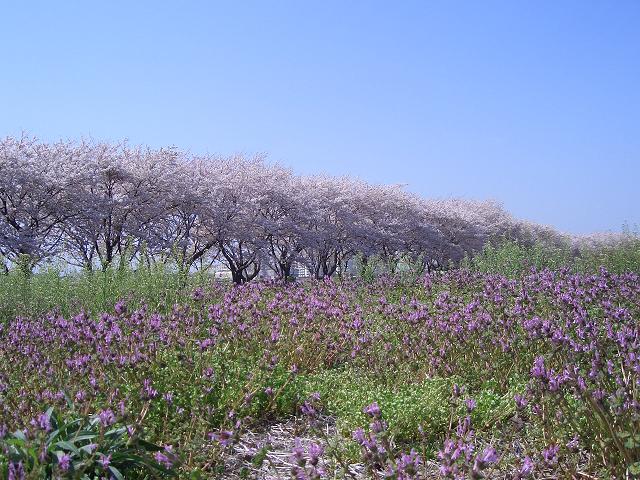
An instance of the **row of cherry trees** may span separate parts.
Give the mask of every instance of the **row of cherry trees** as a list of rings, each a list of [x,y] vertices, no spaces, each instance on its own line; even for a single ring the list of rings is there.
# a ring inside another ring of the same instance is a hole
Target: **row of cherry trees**
[[[507,236],[524,241],[561,242],[564,238],[552,229],[514,219],[495,202],[454,199],[428,200],[408,193],[398,186],[373,185],[351,178],[320,176],[298,176],[282,166],[269,164],[262,158],[200,156],[188,155],[174,148],[156,149],[92,142],[43,143],[29,137],[7,138],[0,143],[0,250],[7,270],[12,262],[30,270],[42,262],[56,258],[85,269],[107,268],[115,262],[169,262],[184,272],[222,262],[231,272],[236,283],[252,280],[262,270],[270,270],[282,279],[288,277],[295,262],[305,265],[316,278],[327,277],[344,268],[357,256],[365,264],[369,258],[380,258],[392,264],[403,258],[426,267],[460,260],[466,252],[478,251],[489,238]]]

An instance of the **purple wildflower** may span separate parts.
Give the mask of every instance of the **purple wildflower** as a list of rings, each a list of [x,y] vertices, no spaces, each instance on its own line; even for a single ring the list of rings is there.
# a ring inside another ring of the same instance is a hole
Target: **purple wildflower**
[[[306,463],[305,453],[299,438],[294,439],[294,447],[292,450],[291,461],[300,467],[304,467]]]
[[[319,459],[324,453],[324,448],[322,445],[315,443],[311,443],[308,449],[309,457],[309,462],[314,466],[318,464]]]
[[[544,460],[548,465],[552,465],[557,463],[558,459],[557,455],[559,451],[559,446],[555,445],[551,445],[542,451],[542,455]]]
[[[377,402],[374,402],[364,408],[363,411],[364,413],[373,418],[380,418],[381,414],[381,410]]]
[[[40,413],[36,418],[32,420],[31,424],[48,433],[52,429],[50,416],[46,413]]]
[[[111,463],[111,458],[112,458],[111,454],[107,455],[100,454],[100,458],[98,459],[98,463],[104,468],[106,469]]]
[[[65,454],[61,455],[58,462],[60,470],[64,471],[62,472],[66,472],[69,470],[71,457],[69,454]]]
[[[114,308],[114,312],[115,311],[117,315],[122,315],[126,314],[127,310],[127,308],[126,304],[124,300],[120,300],[115,304]]]
[[[567,449],[571,451],[577,451],[579,446],[579,439],[577,435],[575,435],[572,440],[568,441],[566,445]]]
[[[522,464],[518,473],[520,479],[528,478],[533,472],[535,466],[532,460],[528,455],[524,459]]]
[[[174,462],[174,456],[173,451],[171,446],[165,446],[164,452],[158,451],[154,453],[154,458],[158,463],[162,465],[166,468],[169,469],[173,468]]]
[[[519,394],[515,394],[514,397],[515,402],[517,410],[522,410],[528,405],[528,401],[525,396]]]
[[[143,382],[142,398],[145,399],[152,399],[157,397],[158,395],[158,391],[153,388],[150,379],[144,379]]]
[[[210,433],[209,436],[210,439],[216,441],[224,447],[226,447],[234,443],[234,432],[230,430],[222,430],[217,433]]]
[[[476,408],[477,404],[476,400],[472,398],[469,398],[465,400],[465,404],[468,412],[470,413]]]
[[[546,373],[544,357],[539,356],[534,359],[534,364],[531,370],[531,375],[536,378],[542,378],[546,376]]]
[[[8,471],[8,480],[25,480],[25,472],[24,467],[22,461],[17,463],[9,462]]]
[[[100,423],[103,427],[107,427],[114,424],[116,421],[116,419],[115,415],[112,410],[108,409],[101,411],[98,416],[99,418]]]
[[[421,464],[422,464],[422,460],[420,456],[412,449],[409,454],[402,453],[400,457],[396,462],[395,475],[400,480],[413,478],[417,474]]]
[[[194,289],[191,296],[194,301],[199,301],[203,299],[204,297],[203,289],[200,287],[198,287]]]

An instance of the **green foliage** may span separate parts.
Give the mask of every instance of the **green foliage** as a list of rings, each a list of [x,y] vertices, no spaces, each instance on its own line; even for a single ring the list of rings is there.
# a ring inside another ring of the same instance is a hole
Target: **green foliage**
[[[575,259],[575,269],[580,272],[595,272],[600,266],[604,266],[608,271],[615,273],[633,272],[640,273],[640,238],[637,234],[633,234],[628,232],[625,236],[625,240],[615,246],[584,250],[580,256]]]
[[[441,439],[448,429],[452,414],[450,400],[455,378],[434,378],[415,383],[398,378],[393,385],[386,386],[364,372],[346,369],[342,370],[329,370],[312,375],[299,377],[304,399],[314,393],[319,393],[326,411],[337,419],[340,430],[347,434],[358,427],[365,427],[369,421],[362,412],[362,407],[377,402],[385,413],[385,418],[389,423],[390,432],[399,442],[411,442],[426,437],[430,441]],[[474,418],[478,425],[489,427],[500,419],[509,415],[512,410],[513,396],[511,392],[501,396],[490,389],[477,392],[478,407],[474,413]]]
[[[571,263],[571,251],[567,248],[551,248],[538,243],[530,247],[514,241],[506,241],[496,244],[488,243],[481,252],[470,258],[466,257],[463,262],[463,266],[478,272],[500,274],[514,279],[533,268],[540,270],[547,268],[555,271]]]
[[[613,246],[608,246],[583,248],[578,252],[573,252],[569,246],[562,246],[552,247],[539,243],[532,245],[526,245],[513,241],[505,241],[486,244],[482,251],[471,257],[467,256],[462,263],[463,267],[478,272],[504,275],[510,278],[517,278],[534,268],[538,270],[548,269],[555,270],[566,268],[576,273],[595,273],[602,267],[613,273],[640,272],[640,237],[634,234],[628,233],[623,241]]]
[[[544,398],[545,415],[515,409],[514,394],[524,394],[535,356],[544,355],[552,361],[555,349],[525,333],[522,324],[513,321],[515,306],[529,309],[523,318],[565,318],[572,307],[539,290],[518,298],[530,267],[596,271],[602,261],[613,270],[633,267],[638,246],[632,242],[627,247],[575,259],[564,249],[548,250],[539,245],[528,247],[513,243],[491,246],[465,263],[469,269],[517,278],[516,282],[464,270],[435,273],[416,281],[368,276],[365,282],[250,285],[223,289],[206,275],[187,275],[154,265],[134,270],[124,267],[64,276],[54,268],[29,275],[16,271],[0,277],[0,314],[5,318],[23,315],[45,333],[55,330],[63,337],[67,334],[60,326],[52,328],[57,316],[42,314],[53,309],[68,318],[83,309],[91,313],[106,311],[111,315],[87,317],[82,332],[95,321],[97,344],[111,352],[107,358],[97,355],[93,344],[82,342],[58,344],[38,343],[38,354],[57,365],[48,375],[36,375],[22,363],[11,364],[14,353],[0,354],[9,381],[0,401],[21,397],[23,419],[51,404],[42,393],[92,391],[92,397],[83,404],[83,414],[113,406],[121,399],[133,416],[139,416],[139,431],[153,442],[178,446],[186,459],[179,473],[187,478],[210,478],[214,473],[224,476],[224,448],[210,438],[221,430],[232,431],[236,439],[245,431],[300,412],[301,403],[318,391],[324,411],[336,420],[340,435],[336,449],[343,449],[346,457],[355,459],[359,449],[349,439],[354,429],[369,424],[362,408],[376,401],[384,412],[390,437],[401,448],[419,445],[429,457],[456,426],[456,420],[468,414],[462,400],[472,397],[477,404],[470,414],[479,439],[529,435],[527,448],[538,452],[551,441],[564,445],[577,433],[582,443],[595,450],[598,443],[611,440],[610,422],[593,414],[588,403],[573,396]],[[99,452],[121,462],[110,464],[126,478],[156,478],[145,461],[159,448],[127,434],[124,423],[106,432],[93,417],[84,417],[70,407],[63,420],[49,411],[58,436],[51,440],[38,436],[40,443],[13,433],[4,442],[10,453],[0,460],[0,478],[7,474],[9,461],[22,461],[36,479],[56,474],[62,455],[70,455],[74,469],[86,468],[89,479],[102,467],[85,447],[90,443],[99,444]],[[640,443],[638,433],[621,422],[613,427],[624,435],[616,438],[635,462]],[[605,315],[602,304],[584,301],[584,311],[595,320]],[[122,337],[104,347],[105,326],[122,328]],[[158,391],[152,399],[140,393],[146,380]],[[464,395],[452,402],[453,384],[464,386]],[[85,354],[89,366],[80,365],[74,372],[64,361],[81,362]],[[513,429],[513,418],[528,419],[522,430]],[[115,312],[114,303],[124,298],[127,312]],[[141,352],[136,364],[127,363],[128,354]],[[463,319],[460,331],[446,329]],[[46,446],[44,460],[40,459],[43,439]],[[633,317],[638,307],[626,305]],[[195,287],[206,287],[194,298]],[[625,459],[630,472],[637,467]],[[128,343],[139,334],[143,341]],[[265,450],[255,460],[264,462]],[[556,411],[568,420],[562,424]],[[148,305],[143,314],[134,310]]]
[[[28,437],[19,430],[0,439],[0,478],[9,478],[9,471],[18,467],[24,469],[27,478],[69,478],[86,480],[102,478],[106,476],[119,480],[126,478],[138,479],[176,477],[175,471],[170,466],[161,464],[152,456],[153,452],[160,452],[162,448],[147,441],[134,433],[130,434],[127,426],[102,426],[98,416],[86,417],[71,415],[61,417],[50,407],[41,417],[42,427],[34,437]]]
[[[194,288],[213,283],[212,279],[205,274],[199,273],[187,276],[168,269],[161,264],[155,264],[148,267],[142,267],[135,270],[128,268],[109,268],[104,271],[81,271],[63,274],[56,266],[49,266],[34,274],[27,275],[21,270],[15,269],[4,275],[0,275],[0,321],[18,316],[35,316],[54,310],[66,316],[84,310],[93,314],[104,311],[110,311],[118,300],[127,299],[130,305],[135,308],[145,304],[151,309],[162,312],[171,309],[173,305],[187,303]]]

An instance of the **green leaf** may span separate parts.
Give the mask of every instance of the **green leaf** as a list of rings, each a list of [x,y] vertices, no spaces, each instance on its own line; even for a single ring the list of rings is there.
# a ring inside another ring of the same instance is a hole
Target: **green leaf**
[[[122,474],[117,468],[113,466],[109,466],[108,468],[109,470],[117,480],[124,480],[124,476]]]
[[[69,395],[66,391],[63,390],[63,395],[67,404],[67,407],[71,408],[69,409],[73,408],[73,402]]]
[[[91,444],[81,446],[79,450],[86,452],[89,454],[92,454],[94,450],[96,450],[98,447]],[[94,448],[91,448],[92,447]]]
[[[254,467],[259,468],[262,466],[269,450],[267,447],[262,447],[259,452],[256,453],[256,454],[251,461]]]
[[[71,443],[67,441],[57,441],[55,445],[66,450],[71,451],[77,454],[79,451],[77,447]]]
[[[59,427],[60,430],[64,430],[66,432],[73,427],[74,427],[82,422],[82,419],[76,419],[66,423]]]
[[[19,430],[18,430],[13,433],[13,435],[14,437],[24,442],[27,440],[25,435],[23,431]]]
[[[126,427],[119,427],[111,430],[105,433],[105,436],[109,437],[114,436],[121,436],[127,431]]]
[[[46,443],[51,443],[57,437],[60,432],[60,429],[55,429],[57,430],[52,431],[49,435]]]

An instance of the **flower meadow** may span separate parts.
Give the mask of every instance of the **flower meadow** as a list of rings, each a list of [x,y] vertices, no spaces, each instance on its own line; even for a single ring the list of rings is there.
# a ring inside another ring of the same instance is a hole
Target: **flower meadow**
[[[232,468],[229,461],[244,436],[287,418],[303,419],[314,434],[311,444],[295,439],[287,458],[289,479],[338,478],[421,479],[632,478],[640,475],[640,328],[640,277],[635,273],[611,273],[603,268],[597,273],[577,273],[566,270],[530,270],[515,277],[460,269],[433,273],[411,280],[388,276],[370,281],[339,279],[303,282],[260,282],[232,285],[211,281],[187,288],[175,303],[149,303],[132,291],[101,313],[81,304],[74,310],[18,314],[0,321],[0,479],[60,478],[255,478],[271,447],[267,442],[246,455],[245,463],[256,468]]]

